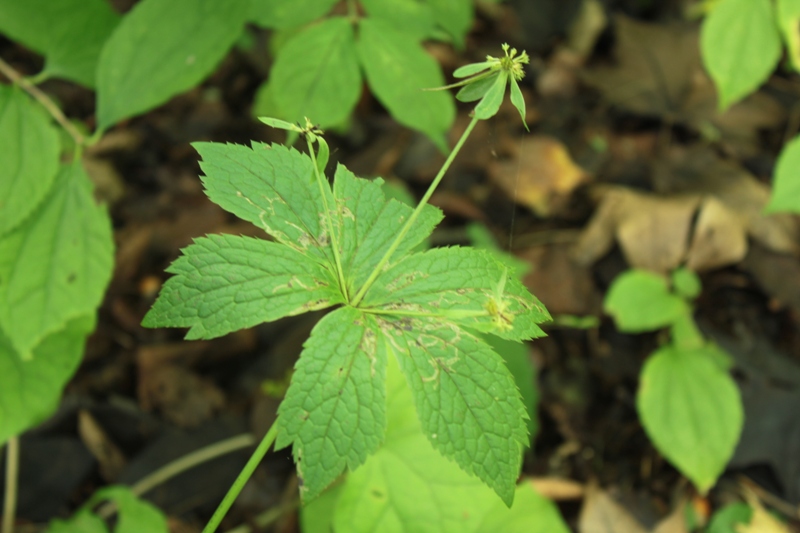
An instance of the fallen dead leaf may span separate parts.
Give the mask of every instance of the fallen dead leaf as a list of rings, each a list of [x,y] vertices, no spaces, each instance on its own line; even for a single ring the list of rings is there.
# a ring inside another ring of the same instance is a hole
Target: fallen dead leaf
[[[647,269],[659,272],[668,272],[681,264],[685,257],[693,218],[701,199],[697,196],[663,197],[634,191],[620,187],[607,187],[598,190],[600,205],[575,247],[574,256],[580,264],[590,264],[608,252],[616,238],[629,264],[633,267]]]
[[[707,197],[702,202],[689,249],[686,265],[690,270],[699,271],[711,269],[739,262],[746,256],[748,246],[746,234],[738,217],[718,200],[712,197]]]
[[[537,214],[544,217],[554,214],[564,207],[571,193],[575,188],[589,179],[589,174],[573,162],[565,146],[557,140],[546,136],[526,136],[521,143],[507,143],[512,154],[509,158],[502,160],[494,160],[490,162],[488,169],[490,179],[514,201],[530,208]]]
[[[583,484],[567,479],[552,477],[543,477],[541,478],[531,478],[528,480],[534,487],[539,494],[551,500],[558,501],[574,500],[582,498],[586,492]]]
[[[697,25],[681,23],[655,25],[636,21],[623,16],[617,16],[614,21],[616,41],[614,52],[616,62],[612,65],[598,66],[584,73],[585,81],[599,89],[608,101],[617,106],[643,115],[663,117],[668,123],[680,123],[690,126],[713,140],[719,140],[738,154],[753,154],[758,148],[758,130],[776,125],[784,119],[784,113],[776,102],[763,94],[757,93],[722,113],[718,112],[716,91],[712,82],[703,68],[699,52]]]
[[[739,524],[735,525],[737,533],[790,533],[789,529],[772,515],[766,511],[760,502],[755,496],[747,496],[748,503],[753,510],[753,514],[749,524]]]
[[[674,510],[672,513],[662,520],[653,528],[652,533],[689,533],[686,523],[685,503],[681,502]]]
[[[78,413],[78,431],[81,439],[89,451],[99,463],[101,476],[107,481],[112,482],[116,480],[126,465],[125,456],[100,425],[88,411],[81,409]]]
[[[573,259],[570,252],[571,244],[554,244],[531,247],[516,253],[519,257],[533,266],[530,272],[524,277],[523,282],[544,304],[552,314],[586,315],[598,313],[601,299],[595,288],[591,270]]]
[[[578,525],[578,533],[645,533],[645,529],[628,511],[615,501],[609,494],[595,486],[589,486],[580,515]]]

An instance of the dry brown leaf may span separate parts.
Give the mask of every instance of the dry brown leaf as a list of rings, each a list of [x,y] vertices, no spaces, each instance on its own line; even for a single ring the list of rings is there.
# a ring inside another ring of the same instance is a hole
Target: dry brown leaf
[[[784,119],[785,113],[773,99],[758,93],[730,108],[723,114],[718,113],[716,92],[713,84],[703,68],[699,53],[697,25],[681,23],[654,25],[640,22],[618,15],[615,19],[615,64],[597,67],[584,74],[584,80],[599,89],[612,104],[643,115],[659,116],[670,122],[683,123],[722,141],[739,153],[748,154],[757,151],[758,129],[776,125]]]
[[[93,455],[100,465],[100,473],[105,480],[111,482],[115,481],[126,465],[126,460],[122,452],[88,411],[81,409],[78,413],[78,431],[81,439],[89,451]]]
[[[578,529],[579,533],[645,533],[645,529],[629,512],[616,502],[604,491],[591,485],[587,490],[587,494],[579,518]]]
[[[557,501],[574,500],[582,498],[585,492],[584,485],[580,483],[567,479],[552,477],[545,477],[541,478],[531,478],[528,480],[534,487],[539,494],[551,500]]]
[[[748,247],[746,234],[739,218],[718,200],[712,197],[708,197],[703,200],[697,220],[687,258],[686,266],[693,271],[700,271],[712,269],[739,262],[745,257]]]
[[[489,166],[489,177],[498,186],[514,201],[528,207],[541,216],[548,216],[563,208],[572,191],[579,185],[588,180],[588,174],[580,167],[573,162],[567,150],[562,143],[555,139],[544,136],[528,136],[522,141],[521,146],[511,144],[513,153],[509,159],[492,161]]]
[[[660,197],[619,187],[600,188],[601,204],[576,246],[574,253],[577,260],[583,264],[589,264],[608,252],[615,239],[619,242],[621,249],[631,267],[647,269],[658,272],[667,272],[679,266],[685,258],[693,216],[700,202],[699,196]]]
[[[671,514],[662,520],[653,528],[652,533],[689,533],[686,524],[685,503],[680,503]]]
[[[544,304],[553,315],[561,314],[582,315],[593,314],[599,311],[601,296],[596,292],[591,270],[585,266],[577,263],[570,254],[571,246],[566,244],[553,244],[533,247],[519,252],[518,256],[535,267],[524,277],[523,282]]]

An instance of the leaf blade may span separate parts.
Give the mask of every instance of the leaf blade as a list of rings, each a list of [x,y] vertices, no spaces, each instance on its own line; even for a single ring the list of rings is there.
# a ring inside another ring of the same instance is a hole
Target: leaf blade
[[[13,229],[26,219],[43,200],[51,187],[58,173],[59,143],[58,133],[44,114],[19,88],[0,85],[0,146],[4,147],[0,152],[0,236]]]
[[[248,0],[229,0],[223,3],[212,0],[145,0],[140,2],[127,14],[103,47],[97,69],[98,125],[101,131],[121,120],[139,114],[162,104],[173,96],[198,84],[217,66],[241,33],[249,7]]]
[[[359,37],[355,46],[371,90],[397,121],[429,136],[443,152],[446,148],[445,133],[455,120],[455,107],[451,96],[444,92],[422,92],[424,88],[444,86],[444,78],[436,61],[411,37],[397,31],[384,23],[368,19],[362,19],[359,25]]]
[[[50,195],[25,222],[0,240],[0,323],[16,349],[25,357],[29,357],[32,349],[46,336],[63,328],[68,320],[94,312],[102,300],[107,285],[110,280],[113,264],[113,241],[110,220],[105,208],[96,204],[93,195],[93,187],[80,162],[61,167]]]
[[[502,359],[484,342],[454,324],[441,321],[413,319],[398,321],[378,318],[378,323],[390,342],[401,370],[412,391],[420,422],[428,440],[444,456],[454,459],[463,470],[478,477],[498,494],[509,507],[513,501],[515,484],[521,464],[522,450],[528,441],[525,419],[527,415],[511,376]]]
[[[343,17],[333,17],[305,29],[287,41],[279,50],[268,81],[260,90],[269,92],[278,111],[286,120],[303,122],[306,117],[323,128],[340,124],[349,117],[361,93],[361,75],[356,54],[354,30],[350,21]]]
[[[189,327],[186,339],[212,338],[269,321],[340,303],[342,299],[332,273],[316,262],[287,246],[259,239],[226,235],[210,235],[194,241],[169,268],[169,272],[177,274],[165,282],[159,297],[141,323],[146,327]]]
[[[317,324],[306,342],[285,398],[278,409],[279,432],[276,441],[276,450],[292,444],[298,472],[303,480],[302,496],[306,499],[314,498],[331,483],[347,468],[353,470],[378,448],[383,440],[386,426],[385,380],[386,354],[379,340],[374,321],[352,307],[343,307],[327,315]]]

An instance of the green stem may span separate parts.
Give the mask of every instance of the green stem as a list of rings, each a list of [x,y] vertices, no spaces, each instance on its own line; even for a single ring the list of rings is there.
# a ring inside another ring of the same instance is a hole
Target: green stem
[[[13,533],[14,527],[17,500],[18,484],[19,452],[19,438],[15,436],[9,439],[7,443],[5,490],[5,494],[3,512],[2,533]]]
[[[224,517],[263,458],[277,437],[278,429],[277,419],[272,425],[228,491],[220,504],[201,533],[214,533]]]
[[[56,104],[43,92],[20,74],[4,61],[0,58],[0,73],[7,77],[14,83],[18,85],[43,106],[48,112],[69,134],[77,145],[83,145],[86,141],[85,137],[81,134],[67,118]]]
[[[422,210],[439,184],[466,140],[477,123],[479,119],[473,116],[469,124],[463,133],[414,211],[398,234],[394,241],[372,272],[369,277],[361,288],[350,302],[350,305],[357,306],[361,301],[366,293],[382,271],[386,264],[397,249],[404,238],[419,216]]]
[[[339,251],[337,232],[335,230],[331,216],[331,211],[328,204],[328,198],[326,189],[330,190],[327,182],[322,175],[318,167],[315,151],[314,151],[312,142],[307,135],[306,139],[315,174],[316,180],[319,186],[323,204],[325,211],[325,217],[327,224],[336,267],[340,286],[346,302],[349,300],[347,288],[345,281],[344,273]],[[324,140],[319,141],[324,143]]]

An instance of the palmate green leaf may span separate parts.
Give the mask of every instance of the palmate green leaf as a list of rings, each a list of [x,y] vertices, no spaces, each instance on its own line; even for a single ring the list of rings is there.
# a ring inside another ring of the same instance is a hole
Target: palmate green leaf
[[[705,347],[693,350],[682,350],[668,344],[653,354],[643,368],[637,400],[637,411],[648,435],[659,451],[704,493],[712,487],[732,456],[740,436],[743,424],[743,410],[741,398],[736,384],[714,354],[708,354]]]
[[[277,29],[289,29],[307,24],[323,16],[330,11],[339,0],[293,0],[289,3],[285,0],[251,0],[250,20],[261,26]]]
[[[604,302],[604,310],[613,317],[618,328],[622,331],[632,333],[650,331],[671,325],[681,316],[689,313],[690,309],[686,301],[670,292],[666,278],[654,273],[642,270],[629,270],[616,278],[609,289]]]
[[[492,87],[494,87],[499,76],[499,72],[480,79],[477,79],[462,87],[456,95],[456,99],[462,102],[470,102],[478,100],[484,97]]]
[[[363,463],[369,455],[377,450],[383,440],[386,425],[385,410],[386,348],[375,319],[354,308],[342,307],[324,317],[314,328],[297,363],[290,387],[278,411],[279,432],[276,441],[276,450],[293,444],[293,453],[302,482],[301,494],[307,499],[315,497],[348,468],[352,470]]]
[[[342,123],[351,113],[361,93],[362,81],[356,51],[354,30],[351,22],[346,17],[333,17],[311,26],[291,37],[280,49],[270,73],[269,83],[262,87],[262,91],[268,91],[282,117],[291,121],[303,121],[306,116],[324,128]],[[293,10],[298,8],[292,3]]]
[[[781,42],[773,12],[772,2],[768,0],[720,0],[705,20],[702,27],[700,43],[702,59],[719,92],[719,107],[724,110],[757,89],[768,77],[776,67],[781,53]]]
[[[250,0],[143,0],[135,5],[115,30],[101,52],[97,73],[98,113],[98,126],[102,131],[121,120],[136,115],[160,105],[173,96],[197,85],[217,66],[242,32],[250,4]]]
[[[48,197],[29,218],[14,230],[0,239],[0,325],[23,358],[30,357],[32,350],[45,336],[62,329],[68,320],[94,312],[101,301],[110,278],[113,265],[113,243],[110,220],[104,207],[98,206],[93,199],[92,185],[81,164],[77,163],[62,166]]]
[[[442,151],[446,151],[445,135],[455,119],[455,107],[451,96],[444,92],[425,92],[420,89],[444,86],[444,78],[437,63],[414,38],[396,30],[384,22],[365,18],[359,22],[359,34],[356,47],[361,64],[372,92],[398,122],[422,132],[431,138]]]
[[[513,380],[502,359],[483,341],[452,323],[433,319],[394,318],[386,320],[378,318],[378,323],[394,352],[402,372],[410,386],[423,431],[431,444],[446,457],[454,459],[463,470],[478,477],[497,493],[508,506],[513,502],[515,482],[521,465],[522,450],[529,443],[525,421],[527,414]]]
[[[355,533],[379,532],[386,533],[493,533],[500,531],[511,533],[561,533],[567,531],[554,505],[537,494],[527,482],[517,487],[514,506],[509,510],[487,486],[449,461],[445,461],[427,440],[417,417],[411,392],[394,358],[390,358],[387,370],[387,428],[385,441],[379,450],[332,492],[335,501],[326,503],[328,508],[334,504],[334,530]],[[327,512],[312,502],[311,507],[302,511],[303,522]],[[332,528],[310,530],[306,533],[330,532]],[[321,498],[328,496],[328,491]]]
[[[461,0],[428,0],[433,12],[434,17],[438,25],[445,29],[452,37],[457,48],[463,48],[466,35],[472,24],[474,17],[474,11],[473,2]]]
[[[780,154],[774,171],[773,188],[770,201],[765,210],[769,213],[788,211],[796,213],[800,212],[800,136],[793,139],[784,146]]]
[[[318,262],[290,247],[261,239],[226,235],[208,235],[183,250],[183,255],[166,270],[176,275],[166,282],[157,300],[142,322],[145,327],[190,327],[186,339],[208,339],[265,322],[331,306],[343,302],[334,275]]]
[[[0,373],[3,377],[4,385],[0,389],[0,446],[10,438],[20,434],[48,418],[56,409],[64,386],[77,369],[82,358],[86,337],[95,327],[95,318],[93,314],[69,321],[64,328],[47,336],[33,350],[33,357],[26,360],[15,350],[6,334],[0,329]]]
[[[194,147],[202,157],[200,166],[206,176],[201,176],[207,195],[213,202],[240,218],[248,221],[261,228],[279,242],[328,264],[333,262],[328,233],[323,220],[324,210],[320,189],[313,177],[313,165],[310,159],[293,149],[276,144],[272,145],[253,142],[251,148],[242,145],[215,143],[193,143]],[[326,194],[331,194],[328,186]]]
[[[51,76],[66,78],[91,88],[95,83],[95,73],[101,49],[121,18],[106,0],[0,0],[0,31],[46,57],[44,73]]]
[[[381,20],[389,24],[396,29],[406,33],[418,40],[423,40],[433,35],[435,23],[433,11],[429,4],[418,0],[360,0],[368,16],[375,20]]]
[[[45,533],[108,533],[108,528],[103,520],[88,510],[80,510],[67,520],[56,519],[52,520]]]
[[[509,75],[506,71],[500,70],[497,76],[493,78],[494,81],[474,110],[475,117],[483,120],[487,120],[497,114],[504,97]]]
[[[387,200],[381,186],[383,180],[370,181],[356,177],[341,164],[337,169],[334,182],[334,195],[338,209],[338,219],[341,226],[339,242],[343,266],[346,273],[348,291],[351,295],[362,285],[388,249],[397,233],[413,212],[412,208],[393,199]],[[427,238],[443,217],[443,213],[436,207],[427,204],[390,259],[389,265],[394,264]]]
[[[382,313],[413,316],[421,316],[447,320],[457,324],[512,340],[524,340],[545,336],[538,324],[552,319],[543,305],[516,279],[507,275],[507,269],[484,250],[454,247],[450,248],[438,248],[408,256],[380,275],[375,284],[366,294],[363,305]]]
[[[45,114],[20,88],[0,84],[0,147],[0,199],[0,237],[17,226],[28,216],[44,198],[51,186],[57,173],[60,147],[58,133]]]

